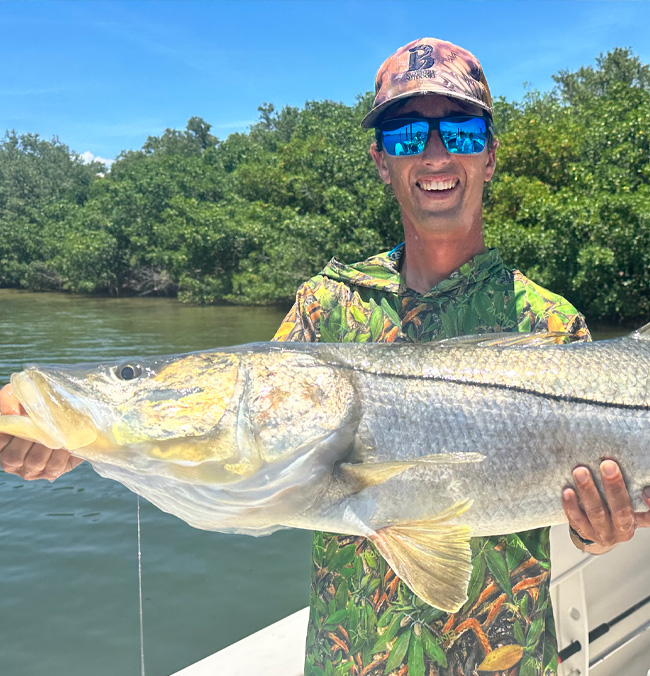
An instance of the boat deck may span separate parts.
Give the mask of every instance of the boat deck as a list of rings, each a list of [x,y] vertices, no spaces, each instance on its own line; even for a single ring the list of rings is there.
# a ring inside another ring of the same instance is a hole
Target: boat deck
[[[559,645],[561,650],[570,645],[580,643],[580,648],[560,665],[558,676],[650,676],[650,602],[622,618],[623,614],[650,595],[650,577],[647,566],[650,556],[650,529],[639,531],[632,542],[621,545],[608,554],[599,557],[581,553],[570,542],[566,525],[553,527],[551,534],[552,562],[552,593]],[[172,676],[214,676],[224,674],[231,676],[303,676],[304,649],[308,612],[305,608],[178,672]],[[589,644],[588,632],[618,619],[602,636]]]

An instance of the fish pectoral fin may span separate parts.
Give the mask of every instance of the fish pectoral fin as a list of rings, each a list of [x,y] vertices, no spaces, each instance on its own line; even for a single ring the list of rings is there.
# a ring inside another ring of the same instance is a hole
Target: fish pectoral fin
[[[379,485],[396,476],[402,473],[411,467],[416,466],[418,462],[398,462],[371,463],[341,463],[336,468],[337,473],[340,480],[345,483],[346,493],[351,494],[355,494],[369,487]]]
[[[51,448],[58,447],[58,443],[50,438],[43,429],[38,426],[28,417],[24,415],[0,415],[0,433],[6,434],[27,440],[43,444]]]
[[[471,507],[472,500],[465,500],[457,503],[448,510],[431,519],[394,525],[378,529],[369,536],[373,543],[395,572],[416,595],[429,604],[446,612],[457,612],[467,600],[467,589],[472,569],[470,544],[471,528],[466,525],[448,523]]]
[[[340,480],[344,481],[347,494],[355,494],[369,487],[379,485],[411,468],[421,466],[458,464],[463,463],[480,462],[484,460],[485,456],[476,452],[460,452],[458,453],[445,453],[422,456],[412,460],[383,462],[340,463],[336,468]]]

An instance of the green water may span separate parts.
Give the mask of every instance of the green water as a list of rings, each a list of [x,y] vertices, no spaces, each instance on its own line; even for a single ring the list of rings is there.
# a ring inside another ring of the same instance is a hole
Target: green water
[[[0,472],[0,673],[4,676],[119,676],[140,675],[136,497],[119,484],[99,477],[86,463],[54,482],[28,482]],[[310,549],[310,533],[287,530],[262,539],[197,531],[141,500],[145,663],[147,676],[166,676],[307,605]],[[0,291],[0,385],[26,362],[74,362],[132,355],[165,354],[270,339],[284,312],[268,308],[190,307],[171,299],[106,299]]]

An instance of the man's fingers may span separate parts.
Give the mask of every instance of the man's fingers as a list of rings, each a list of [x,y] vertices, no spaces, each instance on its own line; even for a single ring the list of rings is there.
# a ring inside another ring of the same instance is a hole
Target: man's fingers
[[[42,445],[34,443],[25,455],[21,476],[28,480],[32,480],[40,478],[44,478],[42,475],[46,467],[53,452],[53,450]]]
[[[612,460],[605,460],[600,464],[600,469],[604,498],[600,494],[588,468],[580,466],[574,469],[573,476],[576,489],[566,488],[563,493],[563,506],[570,524],[583,538],[591,540],[609,549],[616,544],[631,539],[637,527],[650,527],[650,512],[641,512],[635,513],[628,490],[618,464]],[[650,508],[650,487],[644,491],[644,501]]]
[[[613,527],[616,532],[616,538],[617,542],[628,540],[632,537],[636,528],[636,516],[621,472],[618,464],[611,460],[605,460],[600,464],[600,469],[603,487],[609,510]]]
[[[5,471],[11,473],[20,474],[23,468],[26,456],[33,444],[33,442],[14,437],[9,437],[9,441],[4,448],[0,456],[0,464]]]
[[[644,528],[650,528],[650,511],[646,511],[642,512],[636,512],[636,519],[637,527]],[[642,494],[643,498],[649,509],[650,507],[650,485],[644,488]]]
[[[5,447],[6,447],[13,437],[7,434],[0,433],[0,453],[2,452]]]
[[[637,512],[635,516],[636,516],[636,524],[638,528],[650,528],[650,512]]]
[[[573,470],[573,477],[576,484],[576,491],[581,503],[585,514],[595,534],[594,540],[605,546],[610,546],[615,544],[614,530],[608,508],[601,496],[588,468],[580,466]]]
[[[69,452],[63,449],[57,449],[53,450],[43,445],[10,436],[10,441],[0,453],[0,464],[6,472],[18,475],[27,480],[43,479],[54,480],[64,473],[69,471],[81,463],[81,459],[71,456]]]
[[[13,393],[10,384],[7,384],[0,389],[0,414],[7,415],[24,415],[25,411],[17,398]]]
[[[66,465],[65,472],[70,471],[82,463],[84,459],[69,455]]]
[[[568,487],[563,490],[562,497],[563,507],[569,523],[578,533],[582,538],[594,541],[596,537],[593,529],[586,515],[580,506],[578,497],[574,489]]]
[[[62,474],[71,469],[77,464],[69,466],[72,456],[70,456],[69,452],[63,449],[54,449],[51,453],[47,462],[46,467],[41,470],[41,478],[52,480],[56,479]]]

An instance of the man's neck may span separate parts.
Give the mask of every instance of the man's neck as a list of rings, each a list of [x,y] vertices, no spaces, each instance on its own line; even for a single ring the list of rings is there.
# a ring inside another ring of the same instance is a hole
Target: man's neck
[[[460,238],[449,235],[434,235],[424,236],[417,234],[411,229],[405,228],[405,248],[404,257],[401,268],[401,274],[405,279],[407,286],[423,294],[428,292],[452,273],[475,256],[488,251],[483,238],[482,229],[474,230],[474,235],[466,236]]]

